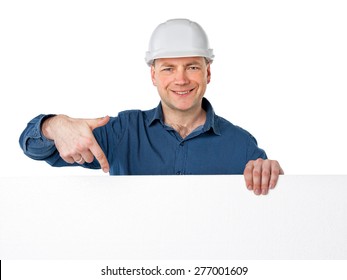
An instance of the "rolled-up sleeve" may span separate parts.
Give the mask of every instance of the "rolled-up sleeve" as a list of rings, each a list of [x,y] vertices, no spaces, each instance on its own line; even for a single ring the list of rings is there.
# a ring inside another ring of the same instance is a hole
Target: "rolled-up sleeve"
[[[41,129],[41,125],[44,120],[55,115],[39,115],[30,121],[20,136],[19,143],[25,155],[33,159],[38,160],[44,160],[53,155],[57,151],[55,146],[54,141],[48,139],[42,134]]]

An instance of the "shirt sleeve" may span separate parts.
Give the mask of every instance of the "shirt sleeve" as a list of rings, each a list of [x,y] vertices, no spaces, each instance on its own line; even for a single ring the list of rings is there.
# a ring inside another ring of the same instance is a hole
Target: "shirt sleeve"
[[[266,159],[267,159],[267,156],[264,150],[258,147],[258,145],[256,140],[250,133],[249,136],[249,141],[247,153],[247,162],[250,160],[255,160],[259,158]]]
[[[56,148],[53,141],[48,139],[42,134],[41,129],[41,125],[45,119],[46,119],[55,115],[39,115],[30,121],[20,136],[19,143],[25,155],[33,159],[38,160],[43,160],[49,157],[56,152]]]

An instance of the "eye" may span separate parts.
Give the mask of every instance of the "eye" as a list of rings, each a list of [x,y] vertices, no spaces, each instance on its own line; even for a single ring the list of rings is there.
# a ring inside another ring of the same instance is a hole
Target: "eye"
[[[191,66],[187,69],[191,70],[196,71],[200,69],[198,66]]]
[[[174,69],[171,67],[164,67],[166,68],[162,68],[161,71],[168,72],[170,72]]]

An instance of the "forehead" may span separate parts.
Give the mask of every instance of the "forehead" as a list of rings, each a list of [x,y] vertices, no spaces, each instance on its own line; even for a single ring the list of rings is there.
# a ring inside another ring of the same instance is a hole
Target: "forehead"
[[[204,64],[205,59],[202,57],[180,57],[178,58],[160,58],[155,60],[155,64],[159,66],[166,65],[185,65],[200,64]]]

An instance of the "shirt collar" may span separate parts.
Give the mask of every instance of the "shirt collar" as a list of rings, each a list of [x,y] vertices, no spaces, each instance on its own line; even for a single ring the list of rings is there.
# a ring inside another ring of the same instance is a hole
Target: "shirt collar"
[[[213,108],[210,102],[205,98],[203,98],[202,103],[202,107],[206,112],[206,121],[203,127],[203,132],[206,132],[210,130],[216,134],[217,135],[221,135],[220,130],[217,119],[218,119],[214,112]],[[164,125],[163,118],[163,113],[161,103],[157,106],[157,107],[152,110],[151,109],[152,116],[149,116],[148,121],[148,126],[150,126],[156,122],[158,121],[162,124]]]

